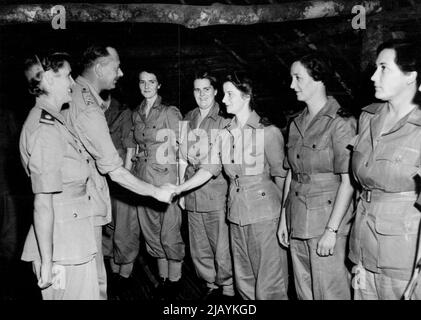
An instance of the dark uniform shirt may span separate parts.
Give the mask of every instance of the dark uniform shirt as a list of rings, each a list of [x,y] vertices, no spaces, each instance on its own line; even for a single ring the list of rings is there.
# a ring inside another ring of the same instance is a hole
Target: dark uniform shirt
[[[124,160],[125,158],[127,147],[128,147],[125,142],[130,133],[132,126],[132,111],[129,109],[121,109],[119,102],[112,97],[109,108],[105,111],[105,115],[109,129],[110,134],[113,142],[121,158]]]
[[[179,127],[182,116],[179,110],[174,106],[170,106],[163,104],[159,95],[147,115],[145,114],[146,100],[133,112],[133,126],[126,145],[132,148],[137,148],[137,160],[133,170],[135,175],[147,182],[159,186],[167,182],[176,184],[177,178],[177,169],[176,165],[179,137]]]
[[[200,167],[200,163],[210,157],[210,151],[213,144],[219,131],[227,125],[230,120],[219,115],[220,110],[219,106],[216,102],[211,108],[206,116],[200,123],[199,128],[197,125],[201,116],[200,109],[196,108],[188,113],[183,120],[188,121],[186,134],[180,148],[181,158],[188,163],[185,175],[186,180],[190,179]],[[221,172],[220,173],[198,189],[185,195],[185,202],[186,210],[198,212],[206,212],[224,209],[226,205],[226,200],[228,188],[228,183]]]

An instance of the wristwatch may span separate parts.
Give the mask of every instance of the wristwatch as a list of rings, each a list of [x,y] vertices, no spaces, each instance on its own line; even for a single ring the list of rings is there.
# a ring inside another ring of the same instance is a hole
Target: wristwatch
[[[325,229],[330,231],[336,234],[338,231],[338,229],[335,229],[331,227],[327,226],[326,227]]]

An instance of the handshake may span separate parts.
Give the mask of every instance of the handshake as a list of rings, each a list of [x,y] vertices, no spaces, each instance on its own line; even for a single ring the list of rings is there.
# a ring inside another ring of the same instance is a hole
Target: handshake
[[[154,195],[155,198],[160,201],[166,203],[171,203],[173,200],[173,198],[181,193],[179,186],[174,185],[170,183],[165,183],[165,184],[161,186],[156,188],[157,189]]]

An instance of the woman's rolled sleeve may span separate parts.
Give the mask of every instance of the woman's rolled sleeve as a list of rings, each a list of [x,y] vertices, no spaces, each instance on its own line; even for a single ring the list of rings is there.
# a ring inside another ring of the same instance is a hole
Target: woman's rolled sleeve
[[[106,174],[122,166],[123,162],[118,153],[112,141],[105,117],[101,110],[93,108],[92,107],[79,115],[77,122],[76,129],[85,147],[95,160],[98,169],[102,174]]]
[[[265,140],[264,141],[265,155],[270,168],[270,175],[274,177],[286,177],[287,171],[284,167],[284,161],[285,157],[284,148],[284,140],[281,131],[277,127],[273,126],[269,126],[264,128],[264,136]]]
[[[55,126],[46,124],[41,126],[41,127],[34,138],[30,158],[28,164],[30,175],[33,193],[50,193],[62,191],[62,173],[61,171],[64,154],[63,143],[60,137],[60,133]]]
[[[352,117],[348,118],[338,118],[334,130],[332,130],[332,140],[334,159],[333,166],[334,164],[334,173],[338,174],[343,173],[348,173],[350,168],[350,158],[351,152],[348,146],[353,140],[356,134],[356,123],[355,118]]]

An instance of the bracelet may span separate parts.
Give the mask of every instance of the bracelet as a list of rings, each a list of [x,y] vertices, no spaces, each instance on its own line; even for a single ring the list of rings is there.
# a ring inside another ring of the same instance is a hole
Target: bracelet
[[[338,229],[335,229],[331,227],[327,226],[326,225],[325,229],[332,232],[336,234],[338,231]]]

